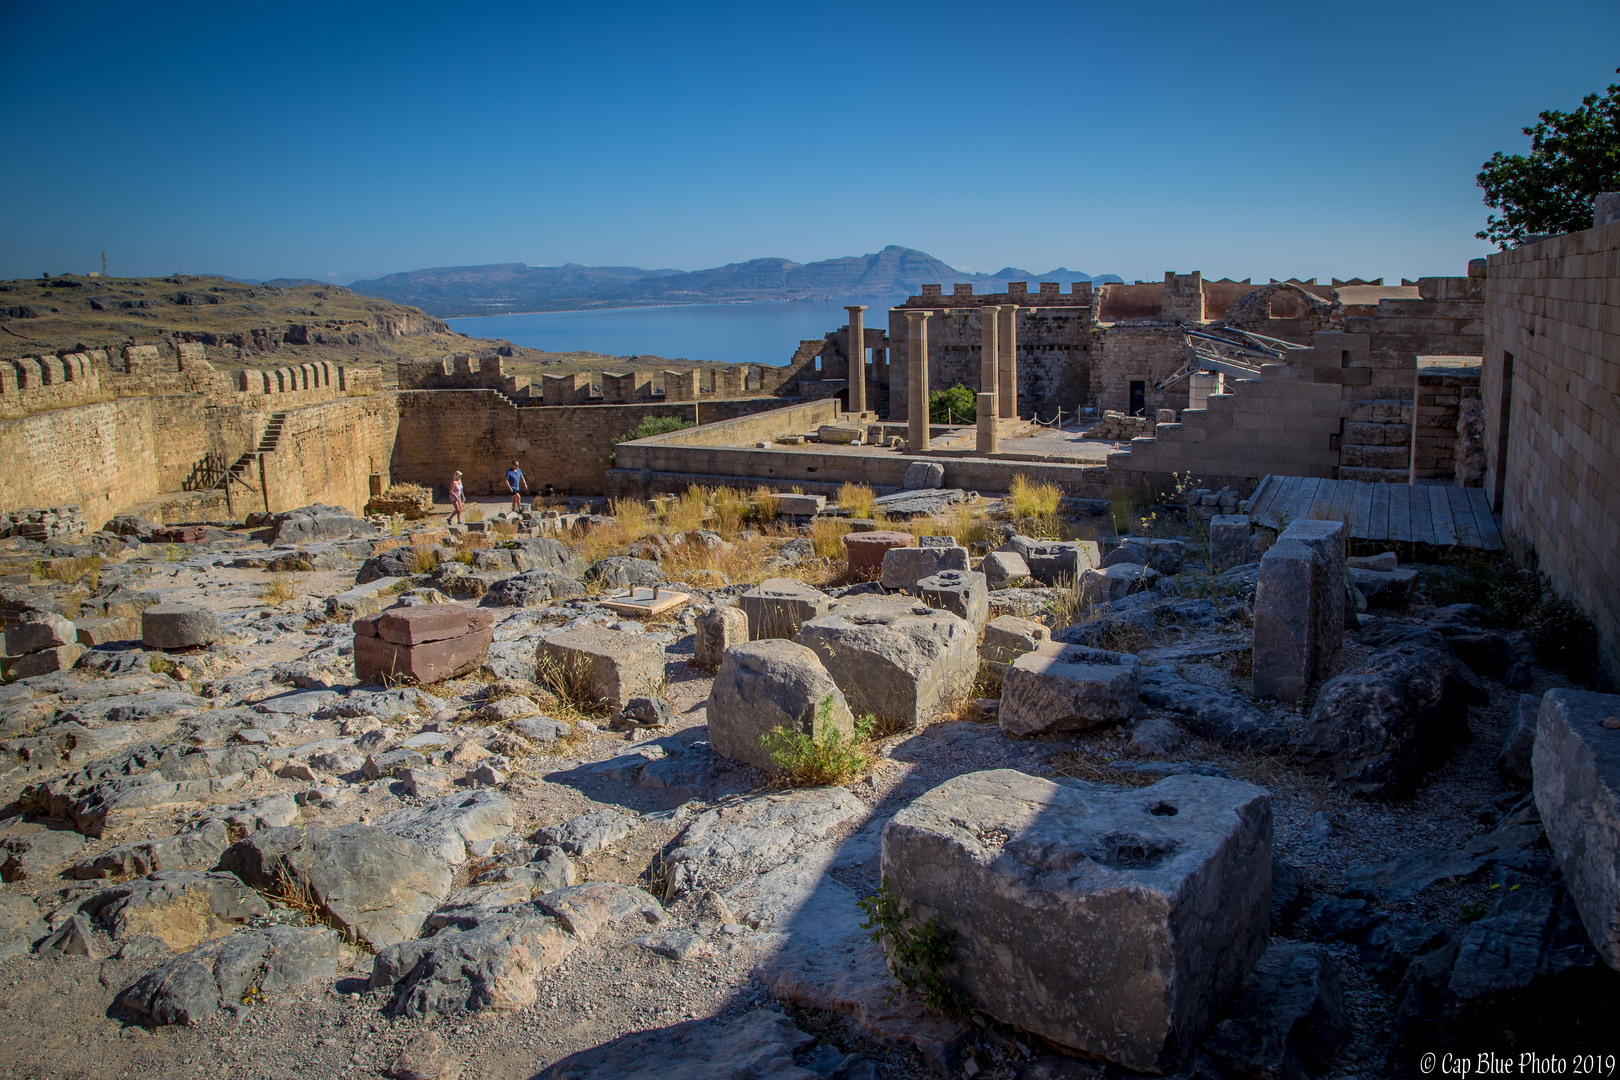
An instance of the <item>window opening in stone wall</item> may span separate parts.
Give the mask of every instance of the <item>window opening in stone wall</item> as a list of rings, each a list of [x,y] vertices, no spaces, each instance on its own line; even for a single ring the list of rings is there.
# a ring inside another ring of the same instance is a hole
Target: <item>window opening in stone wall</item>
[[[1145,381],[1139,380],[1131,380],[1129,386],[1129,414],[1135,416],[1141,416],[1145,408]]]
[[[814,370],[818,372],[822,371],[823,367],[822,358],[819,354],[814,358]]]
[[[1508,457],[1514,357],[1511,353],[1504,351],[1500,397],[1498,436],[1496,442],[1496,455],[1493,509],[1499,513],[1503,510]]]

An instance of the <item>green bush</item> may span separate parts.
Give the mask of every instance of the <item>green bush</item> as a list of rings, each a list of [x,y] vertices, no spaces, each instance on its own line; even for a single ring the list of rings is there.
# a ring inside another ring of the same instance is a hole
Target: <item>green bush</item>
[[[930,422],[965,424],[976,423],[977,417],[976,408],[977,400],[976,393],[960,383],[948,389],[929,393]]]
[[[615,439],[614,444],[656,436],[696,426],[693,421],[673,416],[650,416],[645,418],[634,428]]]
[[[834,704],[830,693],[817,706],[816,726],[825,730],[819,741],[806,734],[778,726],[761,737],[761,742],[782,772],[780,779],[791,786],[826,786],[840,784],[859,776],[871,765],[872,757],[868,744],[877,724],[876,718],[870,714],[856,720],[852,736],[829,725]]]

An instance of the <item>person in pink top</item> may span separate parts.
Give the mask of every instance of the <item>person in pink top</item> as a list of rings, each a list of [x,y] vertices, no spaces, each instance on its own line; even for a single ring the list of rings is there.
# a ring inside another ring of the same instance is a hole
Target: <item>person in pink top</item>
[[[447,519],[447,524],[461,523],[464,503],[464,488],[461,471],[456,471],[449,488],[450,498],[454,509]]]

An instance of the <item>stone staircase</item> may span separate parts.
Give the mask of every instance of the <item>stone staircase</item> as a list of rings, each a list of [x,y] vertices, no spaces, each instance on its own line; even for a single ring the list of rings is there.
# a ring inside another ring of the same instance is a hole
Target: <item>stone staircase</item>
[[[239,483],[251,490],[258,490],[246,477],[249,472],[265,454],[274,452],[278,447],[280,438],[283,433],[287,414],[283,412],[273,413],[256,448],[241,455],[215,486],[219,487],[226,486],[233,482]]]

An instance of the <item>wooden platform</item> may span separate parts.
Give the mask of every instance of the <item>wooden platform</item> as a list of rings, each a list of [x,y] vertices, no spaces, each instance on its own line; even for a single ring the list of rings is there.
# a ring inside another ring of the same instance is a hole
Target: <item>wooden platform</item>
[[[1346,520],[1352,539],[1469,547],[1495,552],[1504,548],[1501,532],[1482,489],[1442,485],[1374,483],[1266,475],[1249,502],[1249,515],[1255,523],[1279,530],[1297,518]]]

